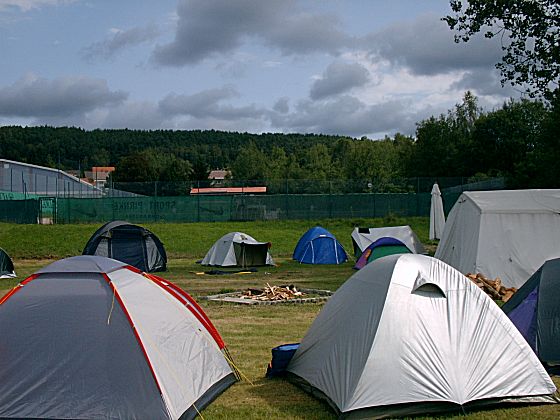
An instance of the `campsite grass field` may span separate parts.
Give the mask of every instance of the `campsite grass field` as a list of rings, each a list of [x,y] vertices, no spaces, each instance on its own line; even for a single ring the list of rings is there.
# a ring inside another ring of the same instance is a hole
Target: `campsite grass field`
[[[293,284],[299,287],[335,290],[354,273],[352,256],[350,262],[336,266],[315,266],[299,264],[291,260],[291,254],[300,236],[310,227],[319,224],[331,231],[343,245],[348,253],[352,254],[350,234],[354,226],[380,226],[409,224],[433,254],[435,243],[428,241],[428,218],[411,218],[403,219],[391,217],[384,219],[368,219],[180,224],[151,223],[143,224],[159,236],[165,245],[169,260],[169,269],[161,276],[178,284],[197,299],[222,335],[237,366],[244,375],[244,380],[230,387],[201,413],[204,419],[335,419],[334,414],[329,407],[282,379],[265,379],[264,374],[271,355],[271,348],[281,344],[299,342],[321,309],[323,304],[242,305],[209,302],[200,298],[207,295],[264,286],[268,283],[272,285]],[[80,254],[86,242],[99,225],[87,224],[42,226],[6,224],[0,223],[0,244],[14,260],[18,279],[1,280],[0,291],[2,295],[24,278],[45,265],[57,259]],[[231,231],[242,231],[261,241],[271,241],[271,252],[278,266],[261,268],[256,273],[219,275],[200,274],[209,269],[196,263],[219,237]],[[452,414],[441,418],[496,419],[526,418],[553,419],[560,418],[560,405],[537,405]],[[555,383],[560,387],[560,381],[554,376]]]

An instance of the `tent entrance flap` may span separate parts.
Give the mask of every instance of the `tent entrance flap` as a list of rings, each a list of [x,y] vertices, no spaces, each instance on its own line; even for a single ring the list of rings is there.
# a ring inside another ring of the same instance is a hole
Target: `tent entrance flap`
[[[111,257],[131,265],[143,271],[148,271],[146,260],[146,252],[143,239],[140,235],[131,234],[124,232],[118,232],[113,234],[111,245]]]
[[[0,247],[0,278],[11,278],[16,277],[16,272],[15,274],[14,266],[12,261],[6,252]]]
[[[266,265],[267,256],[268,248],[268,244],[261,244],[257,245],[253,244],[247,244],[242,242],[240,243],[234,243],[234,250],[238,264],[243,267],[254,266],[261,266]]]

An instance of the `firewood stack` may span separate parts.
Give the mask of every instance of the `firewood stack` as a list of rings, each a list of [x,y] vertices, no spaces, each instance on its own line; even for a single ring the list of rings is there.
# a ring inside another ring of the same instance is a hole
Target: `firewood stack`
[[[497,277],[494,281],[487,278],[481,273],[475,274],[469,273],[465,275],[494,300],[503,301],[504,303],[508,301],[511,297],[517,290],[515,287],[506,288],[506,287],[502,285],[501,279]]]
[[[268,282],[264,289],[249,289],[242,293],[241,298],[245,299],[249,299],[263,301],[270,301],[287,300],[302,297],[304,294],[296,289],[295,285],[279,286],[271,286]]]

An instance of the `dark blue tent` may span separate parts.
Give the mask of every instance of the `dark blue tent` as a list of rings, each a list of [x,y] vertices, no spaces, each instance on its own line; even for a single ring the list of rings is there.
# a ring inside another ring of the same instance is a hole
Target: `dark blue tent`
[[[560,258],[547,261],[533,274],[502,308],[506,314],[519,330],[542,362],[551,363],[560,363]]]
[[[163,244],[158,237],[146,228],[128,223],[124,221],[113,221],[107,223],[99,228],[91,237],[83,250],[83,255],[92,255],[112,258],[129,264],[145,272],[150,272],[166,271],[167,257]]]
[[[301,263],[314,264],[339,264],[347,261],[347,254],[342,246],[330,232],[320,226],[316,226],[308,230],[300,239],[293,253],[293,259]]]

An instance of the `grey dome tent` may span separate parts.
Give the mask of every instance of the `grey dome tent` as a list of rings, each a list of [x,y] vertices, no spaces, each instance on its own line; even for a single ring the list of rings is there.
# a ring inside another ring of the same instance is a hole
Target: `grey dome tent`
[[[40,270],[22,282],[0,300],[0,329],[2,333],[0,368],[0,418],[115,419],[194,419],[205,406],[236,381],[236,374],[228,362],[224,343],[214,326],[192,297],[172,283],[116,260],[93,256],[78,256],[58,261]]]
[[[243,267],[256,266],[275,265],[269,251],[271,244],[268,242],[258,242],[253,237],[241,232],[230,232],[216,241],[207,253],[201,262],[202,265],[226,267],[238,266]]]
[[[83,255],[94,255],[112,258],[129,264],[145,272],[151,272],[166,271],[167,257],[163,244],[157,236],[147,229],[143,227],[135,225],[122,221],[112,221],[99,228],[90,238],[83,251]]]
[[[17,276],[15,272],[13,263],[11,259],[7,253],[0,247],[0,279],[9,278],[13,278]]]
[[[497,305],[466,277],[445,263],[428,256],[413,254],[402,254],[384,257],[358,271],[337,290],[318,315],[300,344],[287,368],[287,377],[315,395],[324,398],[339,415],[346,417],[404,416],[488,405],[504,402],[557,402],[553,397],[556,387],[525,340]]]
[[[548,364],[560,364],[560,259],[556,258],[545,262],[502,307],[502,309],[518,329],[536,353],[540,360]]]

